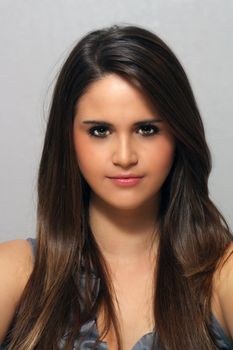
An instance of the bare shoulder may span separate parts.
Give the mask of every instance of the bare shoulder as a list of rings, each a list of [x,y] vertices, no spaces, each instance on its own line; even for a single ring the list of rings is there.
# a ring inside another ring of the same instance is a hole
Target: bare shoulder
[[[233,241],[228,247],[223,256],[220,262],[219,266],[217,270],[217,291],[219,303],[224,321],[228,332],[233,340],[233,311],[232,313],[233,307]]]
[[[23,278],[27,278],[30,274],[32,270],[33,266],[33,261],[32,250],[29,242],[24,239],[17,239],[13,240],[7,241],[0,243],[0,270],[2,274],[10,272],[14,272],[15,277]]]
[[[32,253],[29,242],[23,239],[18,239],[0,243],[0,307],[1,311],[0,320],[0,341],[2,340],[14,315],[14,313],[20,298],[29,278],[33,268],[33,260]]]

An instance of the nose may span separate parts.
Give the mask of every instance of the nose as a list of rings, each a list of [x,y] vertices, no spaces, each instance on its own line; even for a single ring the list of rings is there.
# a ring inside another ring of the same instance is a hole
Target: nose
[[[138,160],[138,157],[134,146],[133,148],[132,141],[125,137],[123,137],[119,139],[119,140],[116,144],[113,152],[112,159],[114,165],[119,165],[122,167],[128,167],[137,164]]]

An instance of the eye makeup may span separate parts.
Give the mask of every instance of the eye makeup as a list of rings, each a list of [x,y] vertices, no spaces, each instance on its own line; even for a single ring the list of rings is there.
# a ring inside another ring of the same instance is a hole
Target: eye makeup
[[[110,132],[111,128],[105,124],[101,125],[97,124],[99,125],[94,126],[89,129],[88,130],[88,134],[91,136],[99,138],[105,138],[107,137],[106,133],[107,131]],[[137,130],[145,130],[142,132],[140,132],[138,133],[144,137],[147,137],[155,135],[159,133],[160,131],[160,129],[156,126],[149,123],[144,123],[139,126],[138,126]]]

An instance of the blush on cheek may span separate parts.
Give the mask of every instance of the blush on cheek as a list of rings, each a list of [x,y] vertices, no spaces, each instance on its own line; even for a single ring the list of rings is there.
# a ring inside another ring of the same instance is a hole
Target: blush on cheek
[[[159,163],[160,161],[161,166],[164,166],[164,168],[169,167],[172,165],[174,159],[175,151],[175,146],[174,142],[169,141],[161,143],[160,147],[159,148],[161,151],[157,153],[157,158]]]
[[[74,132],[74,146],[77,160],[78,159],[85,158],[89,155],[90,155],[91,150],[88,142],[87,137],[80,132],[76,132],[75,134]]]
[[[163,172],[164,179],[165,181],[165,179],[169,174],[171,170],[173,164],[174,158],[175,157],[170,157],[168,161],[168,159],[161,164],[160,165],[161,175]]]

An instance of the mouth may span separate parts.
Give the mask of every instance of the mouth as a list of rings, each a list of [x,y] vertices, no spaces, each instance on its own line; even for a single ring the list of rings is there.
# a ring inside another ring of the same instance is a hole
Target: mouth
[[[123,177],[119,178],[121,177],[118,178],[114,177],[115,178],[110,177],[112,178],[109,178],[112,182],[118,185],[123,185],[124,187],[124,185],[128,186],[135,185],[139,183],[141,181],[142,177],[131,177],[125,178],[127,177],[121,178]]]
[[[119,175],[108,177],[111,178],[123,179],[126,178],[126,179],[133,178],[142,178],[143,176],[130,173],[126,174],[117,174]]]

